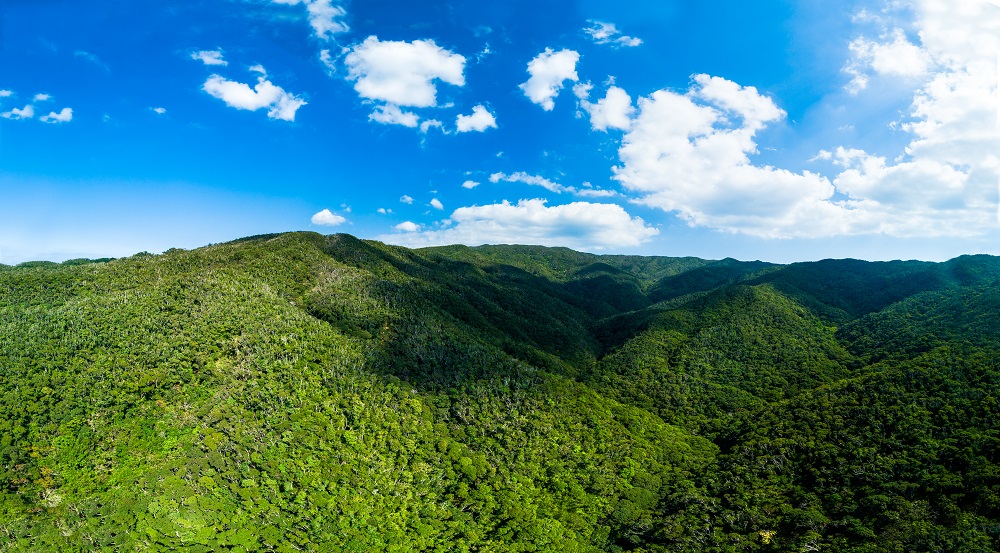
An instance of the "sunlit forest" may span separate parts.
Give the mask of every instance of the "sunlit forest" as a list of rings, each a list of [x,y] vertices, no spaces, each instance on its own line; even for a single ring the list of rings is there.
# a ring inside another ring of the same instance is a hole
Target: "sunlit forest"
[[[411,250],[338,234],[290,233],[126,258],[0,265],[0,552],[374,552],[982,552],[1000,549],[1000,257],[964,256],[945,262],[832,260],[784,265],[734,260],[598,255],[534,246],[454,246]]]

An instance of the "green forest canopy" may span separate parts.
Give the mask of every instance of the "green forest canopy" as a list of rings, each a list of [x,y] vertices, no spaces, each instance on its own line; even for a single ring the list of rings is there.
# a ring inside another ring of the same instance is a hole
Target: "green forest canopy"
[[[1000,550],[1000,322],[1000,258],[968,255],[943,263],[839,260],[783,265],[732,260],[596,255],[536,246],[456,246],[410,250],[345,236],[292,233],[253,237],[193,250],[124,258],[0,266],[0,552],[71,551],[491,551],[700,551],[975,552]]]

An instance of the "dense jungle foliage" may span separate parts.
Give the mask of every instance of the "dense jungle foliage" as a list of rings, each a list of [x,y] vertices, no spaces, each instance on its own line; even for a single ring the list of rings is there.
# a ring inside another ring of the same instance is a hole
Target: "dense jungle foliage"
[[[292,233],[127,258],[0,266],[0,553],[58,551],[657,552],[680,551],[982,552],[1000,549],[1000,258],[967,255],[945,263],[836,260],[791,265],[685,258],[589,255],[565,249],[518,246],[448,247],[408,250],[343,235]]]

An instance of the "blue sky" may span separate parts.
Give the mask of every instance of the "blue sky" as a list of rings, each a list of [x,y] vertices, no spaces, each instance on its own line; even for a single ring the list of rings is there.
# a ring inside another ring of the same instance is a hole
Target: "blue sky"
[[[114,256],[225,241],[252,234],[297,230],[342,232],[408,246],[460,243],[536,243],[599,252],[796,261],[830,257],[945,259],[966,253],[1000,253],[997,211],[1000,180],[1000,102],[997,91],[1000,2],[977,0],[860,1],[685,2],[672,0],[451,2],[302,0],[124,1],[6,0],[0,8],[0,262]]]

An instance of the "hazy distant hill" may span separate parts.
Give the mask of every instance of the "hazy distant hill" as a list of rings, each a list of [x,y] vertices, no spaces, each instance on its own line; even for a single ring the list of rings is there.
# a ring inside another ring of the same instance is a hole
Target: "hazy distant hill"
[[[0,266],[0,551],[637,551],[917,551],[974,552],[1000,549],[1000,258],[969,255],[944,263],[839,260],[783,265],[731,260],[595,255],[538,246],[455,246],[410,250],[343,235],[294,233],[253,237],[193,250],[120,259]]]

